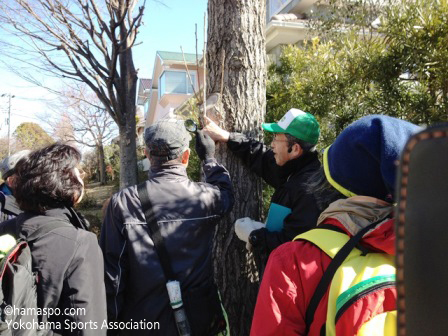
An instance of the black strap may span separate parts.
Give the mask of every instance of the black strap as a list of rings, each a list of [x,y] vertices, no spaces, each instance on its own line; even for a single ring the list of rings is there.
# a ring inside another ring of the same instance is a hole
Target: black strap
[[[22,212],[18,206],[13,195],[6,195],[2,192],[0,192],[0,197],[1,209],[8,214],[12,215],[17,216]]]
[[[319,226],[314,229],[324,229],[333,231],[345,234],[347,233],[341,228],[335,226],[331,224],[320,224]],[[355,247],[361,251],[363,256],[367,255],[369,253],[373,253],[377,252],[377,251],[370,249],[366,247],[360,243],[358,243]]]
[[[146,221],[148,225],[151,237],[154,243],[155,249],[158,256],[167,281],[172,280],[176,280],[172,267],[171,261],[158,225],[155,216],[152,203],[149,197],[149,194],[146,187],[146,183],[142,183],[137,186],[139,196]]]
[[[387,219],[387,217],[380,220],[369,225],[360,231],[347,242],[339,251],[332,260],[327,268],[324,273],[311,299],[307,309],[305,317],[306,325],[306,329],[305,334],[308,334],[311,325],[314,319],[314,315],[317,308],[319,304],[326,292],[337,270],[347,257],[353,249],[353,248],[357,246],[359,242],[366,232],[370,230],[380,223]]]

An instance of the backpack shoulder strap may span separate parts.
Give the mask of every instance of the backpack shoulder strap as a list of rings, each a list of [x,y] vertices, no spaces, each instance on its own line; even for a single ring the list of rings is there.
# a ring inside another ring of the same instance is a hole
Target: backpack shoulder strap
[[[3,210],[5,203],[5,199],[6,197],[4,193],[0,191],[0,199],[1,209]]]
[[[341,232],[319,226],[297,236],[293,241],[300,240],[305,240],[311,242],[333,259],[336,255],[342,248],[351,238],[343,231]]]
[[[148,225],[151,238],[153,240],[155,249],[158,256],[167,281],[172,280],[176,280],[169,255],[165,245],[163,237],[161,233],[153,210],[153,206],[151,201],[149,195],[148,191],[146,187],[146,182],[138,184],[137,189],[146,221]]]
[[[2,192],[0,190],[0,196],[1,212],[7,214],[14,215],[12,216],[17,216],[22,212],[18,206],[13,195],[6,195]]]
[[[305,315],[306,329],[305,334],[308,334],[311,325],[314,319],[314,315],[316,310],[327,290],[337,270],[351,252],[358,244],[364,235],[369,231],[385,220],[386,218],[380,220],[369,225],[357,233],[356,235],[349,239],[346,238],[346,243],[339,246],[339,249],[334,251],[334,257],[325,271],[310,301]],[[326,228],[317,228],[309,231],[313,231],[325,229]],[[335,236],[341,233],[332,232]]]

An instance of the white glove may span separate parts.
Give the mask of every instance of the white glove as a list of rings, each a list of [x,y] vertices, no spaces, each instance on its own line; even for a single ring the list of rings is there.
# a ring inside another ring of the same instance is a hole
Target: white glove
[[[253,230],[259,229],[265,227],[265,224],[253,220],[247,217],[243,218],[241,218],[235,221],[234,225],[235,227],[235,232],[239,239],[247,243],[248,243],[248,239],[250,234]]]

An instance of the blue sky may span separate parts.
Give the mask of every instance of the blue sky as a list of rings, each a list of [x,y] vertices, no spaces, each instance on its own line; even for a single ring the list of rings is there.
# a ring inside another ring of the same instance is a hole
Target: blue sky
[[[143,20],[145,24],[139,34],[139,41],[144,43],[134,48],[135,61],[136,67],[140,69],[139,76],[148,78],[152,76],[152,70],[157,50],[166,51],[180,52],[180,46],[182,46],[185,52],[195,53],[195,23],[197,24],[198,36],[198,53],[201,54],[203,49],[204,23],[204,14],[207,9],[207,0],[163,0],[163,5],[152,1],[147,2],[145,15]]]
[[[195,53],[195,24],[197,24],[198,36],[198,53],[202,54],[204,35],[204,14],[207,10],[207,0],[163,0],[159,1],[147,0],[143,21],[144,25],[140,28],[137,42],[142,43],[135,47],[133,53],[135,66],[139,71],[139,77],[151,79],[156,50],[179,52],[182,45],[184,52]],[[46,126],[37,118],[48,110],[45,100],[56,99],[45,90],[32,85],[11,73],[4,68],[0,67],[0,94],[10,93],[16,96],[12,99],[11,134],[21,122],[36,122]],[[0,97],[0,136],[6,136],[7,128],[5,123],[8,107],[8,99]],[[53,80],[48,81],[51,86],[60,84]]]

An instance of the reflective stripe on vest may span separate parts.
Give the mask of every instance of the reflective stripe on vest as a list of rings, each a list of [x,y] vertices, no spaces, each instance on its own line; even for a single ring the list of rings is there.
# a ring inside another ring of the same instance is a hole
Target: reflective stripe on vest
[[[395,287],[395,275],[394,256],[388,255],[384,253],[368,253],[364,257],[359,249],[354,248],[336,272],[330,286],[327,314],[326,327],[326,336],[332,336],[336,335],[336,322],[352,304],[366,295],[374,291],[389,287]],[[372,310],[379,310],[378,314],[374,316],[367,321],[353,321],[353,334],[362,335],[391,335],[395,334],[396,311],[385,309],[385,314],[380,310],[384,307],[376,307]],[[319,229],[317,228],[304,233],[294,238],[294,241],[301,239],[311,242],[318,247],[332,259],[344,245],[349,241],[350,237],[346,234],[326,229]],[[371,330],[375,330],[374,334]]]

